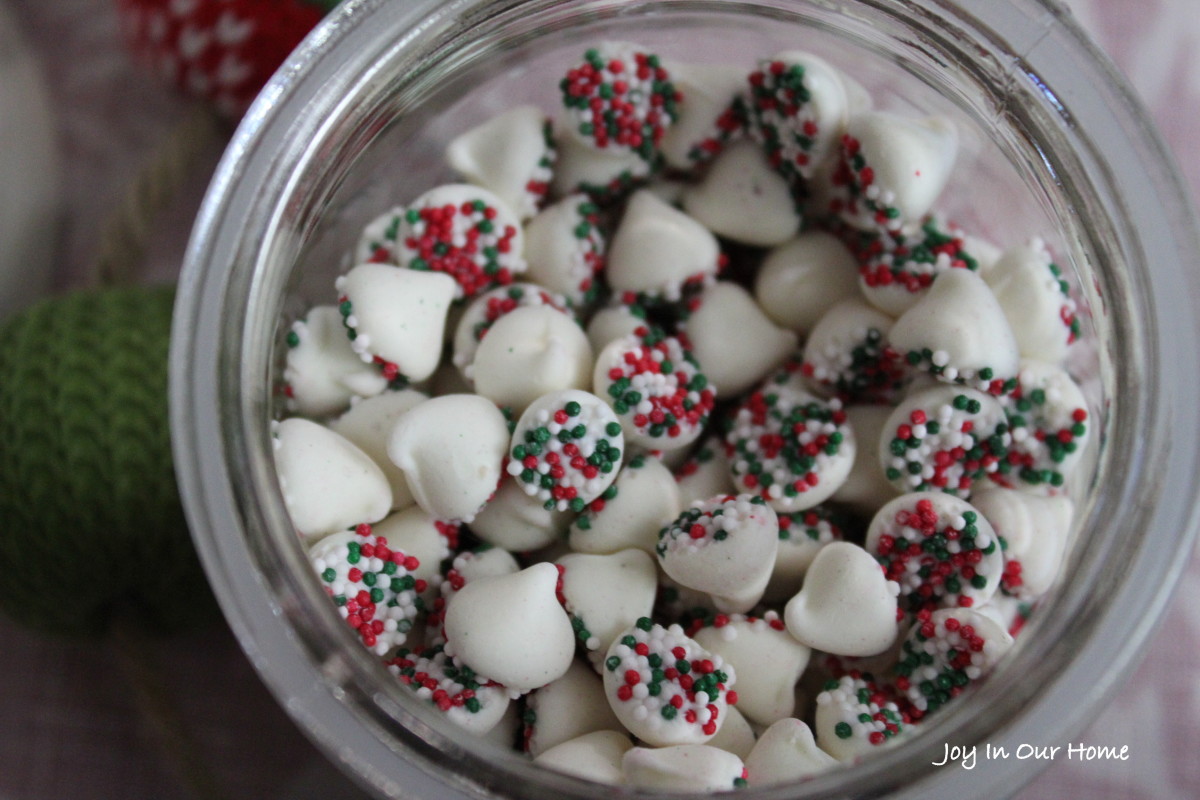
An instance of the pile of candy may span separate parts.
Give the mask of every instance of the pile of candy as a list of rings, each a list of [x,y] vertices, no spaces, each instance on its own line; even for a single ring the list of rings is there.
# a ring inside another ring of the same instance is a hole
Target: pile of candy
[[[607,783],[701,792],[793,781],[895,744],[990,671],[1058,575],[1072,526],[1071,480],[1091,433],[1086,400],[1064,365],[1081,329],[1071,287],[1040,240],[1002,250],[940,218],[934,207],[953,170],[957,134],[947,121],[877,111],[864,90],[816,56],[788,51],[748,67],[672,63],[633,43],[601,43],[563,71],[558,112],[514,107],[449,143],[446,162],[462,181],[428,189],[366,224],[351,267],[286,335],[286,416],[275,428],[276,462],[286,507],[337,612],[397,679],[459,726],[525,752],[543,766]]]

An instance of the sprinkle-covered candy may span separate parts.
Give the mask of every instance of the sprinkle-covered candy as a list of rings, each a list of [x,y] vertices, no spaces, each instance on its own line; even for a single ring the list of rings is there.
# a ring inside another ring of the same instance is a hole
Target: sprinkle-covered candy
[[[419,595],[427,588],[426,581],[414,578],[412,574],[420,566],[417,559],[389,547],[386,539],[373,535],[371,525],[361,524],[355,530],[333,534],[319,541],[309,551],[310,562],[347,624],[353,628],[365,646],[378,655],[384,655],[405,642],[417,616],[425,607]]]
[[[608,650],[603,667],[605,690],[618,719],[638,738],[653,746],[705,743],[717,733],[728,705],[736,702],[736,694],[731,691],[736,677],[722,659],[704,650],[677,625],[663,627],[644,616],[616,639]]]
[[[1016,339],[1008,320],[988,285],[978,274],[965,269],[951,269],[941,274],[926,293],[894,323],[888,335],[892,347],[903,354],[910,367],[928,372],[943,382],[969,385],[986,392],[994,383],[1012,379],[1018,371],[1019,353]]]
[[[402,648],[393,659],[384,662],[388,670],[421,699],[435,706],[453,722],[467,730],[479,734],[486,733],[500,721],[510,702],[506,693],[494,683],[478,676],[468,667],[457,667],[445,654],[442,646],[436,646],[417,653]]]
[[[1079,338],[1081,329],[1075,301],[1071,298],[1071,289],[1059,266],[1054,263],[1044,242],[1038,238],[1026,245],[1010,248],[1003,253],[986,277],[1013,328],[1022,357],[1058,364],[1066,357],[1069,346]]]
[[[699,436],[707,422],[715,401],[715,392],[683,339],[667,335],[657,327],[638,327],[632,336],[609,344],[597,359],[594,376],[595,391],[609,403],[622,422],[628,442],[656,448],[673,449],[689,444]]]
[[[447,184],[424,193],[408,206],[401,221],[397,237],[397,255],[400,266],[415,270],[439,272],[451,276],[457,283],[455,298],[470,298],[491,287],[511,283],[515,274],[525,271],[526,265],[522,257],[523,237],[518,219],[497,196],[485,189],[464,184]]]
[[[587,504],[598,498],[617,476],[624,450],[624,437],[621,424],[607,404],[595,395],[577,390],[565,390],[544,395],[530,405],[522,415],[513,434],[507,471],[515,478],[526,492],[542,501],[547,509],[582,511]]]
[[[903,358],[885,340],[894,320],[858,299],[847,299],[833,306],[813,328],[805,345],[799,370],[815,391],[823,395],[836,397],[845,403],[892,403],[911,377]]]
[[[830,680],[818,696],[815,723],[817,742],[823,750],[841,761],[850,761],[900,736],[911,723],[871,674],[853,671],[837,679]]]
[[[880,464],[889,482],[902,492],[938,490],[964,498],[968,497],[976,481],[997,471],[1011,441],[1003,411],[996,399],[971,389],[937,384],[913,393],[894,409],[885,424],[879,452]]]
[[[938,709],[988,672],[1012,645],[1012,638],[999,623],[987,616],[963,609],[945,609],[921,614],[904,640],[898,662],[893,669],[896,689],[901,692],[908,715],[916,721]]]
[[[866,111],[850,117],[841,143],[840,162],[833,176],[834,197],[830,210],[848,224],[861,230],[894,232],[925,217],[951,174],[957,147],[957,134],[949,121],[938,117],[915,119],[879,111]]]
[[[745,494],[713,497],[688,508],[672,523],[660,531],[656,553],[665,573],[684,586],[711,595],[719,610],[729,612],[745,612],[752,608],[761,598],[771,574],[777,553],[778,523],[774,510],[759,497]]]
[[[585,52],[583,62],[570,69],[560,83],[569,133],[594,148],[615,153],[634,152],[647,162],[652,160],[665,130],[677,116],[676,106],[680,97],[659,57],[629,43],[607,42]]]
[[[1015,388],[998,396],[1011,434],[1011,447],[991,476],[996,482],[1009,487],[1022,486],[1033,488],[1061,489],[1074,468],[1080,461],[1090,433],[1090,417],[1083,392],[1066,371],[1052,364],[1034,361],[1022,361]]]
[[[951,269],[979,270],[979,260],[967,251],[963,232],[933,216],[924,219],[920,225],[894,232],[843,230],[843,238],[859,262],[859,286],[865,297],[875,306],[893,316],[898,316],[911,307],[930,286],[939,274]]]
[[[473,365],[480,343],[497,320],[519,308],[545,306],[571,316],[570,306],[566,298],[532,283],[514,283],[507,286],[496,287],[481,294],[474,299],[460,318],[455,333],[453,363],[468,381],[473,377]]]
[[[1004,571],[1004,558],[999,538],[984,516],[966,501],[940,492],[921,492],[897,497],[879,510],[868,529],[866,547],[883,567],[886,576],[900,585],[900,609],[908,614],[948,607],[973,607],[985,604],[999,588]]]
[[[847,477],[854,462],[855,442],[839,399],[823,401],[809,395],[791,391],[760,390],[751,394],[735,412],[725,443],[731,448],[730,463],[732,476],[740,491],[756,494],[778,511],[793,512],[813,507],[828,498]]]
[[[531,280],[563,295],[576,305],[590,304],[598,295],[600,274],[604,267],[607,238],[601,227],[599,207],[585,195],[577,193],[563,198],[534,217],[525,227],[525,255],[528,265],[527,276]]]
[[[833,147],[844,128],[847,102],[842,83],[832,68],[822,60],[808,53],[786,52],[764,61],[749,75],[750,97],[747,104],[750,134],[762,144],[772,167],[793,183],[809,179]]]

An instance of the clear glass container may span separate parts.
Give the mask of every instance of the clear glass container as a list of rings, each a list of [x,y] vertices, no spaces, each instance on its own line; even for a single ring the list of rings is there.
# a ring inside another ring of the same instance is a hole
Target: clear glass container
[[[1080,348],[1074,367],[1085,379],[1101,443],[1079,489],[1086,492],[1064,576],[991,678],[921,726],[919,735],[848,770],[833,771],[801,784],[744,790],[748,798],[998,796],[1015,793],[1042,763],[981,759],[974,771],[935,767],[946,745],[1064,744],[1079,732],[1132,670],[1187,559],[1198,523],[1194,476],[1200,473],[1200,372],[1191,367],[1200,348],[1200,282],[1191,260],[1200,249],[1194,218],[1172,163],[1135,98],[1061,7],[1048,0],[660,0],[651,3],[610,0],[349,0],[333,12],[276,75],[245,118],[215,176],[194,231],[179,291],[171,356],[171,398],[176,467],[197,546],[232,627],[261,676],[300,727],[343,769],[381,797],[603,798],[613,790],[535,767],[523,757],[463,734],[396,684],[335,614],[296,541],[274,474],[270,435],[284,326],[315,302],[331,302],[332,283],[366,220],[448,177],[440,154],[448,137],[519,101],[552,107],[558,74],[592,42],[624,38],[680,60],[745,64],[787,48],[821,53],[870,88],[881,108],[948,114],[962,133],[961,173],[938,207],[968,229],[1009,245],[1036,234],[1047,238],[1077,285],[1091,347]]]

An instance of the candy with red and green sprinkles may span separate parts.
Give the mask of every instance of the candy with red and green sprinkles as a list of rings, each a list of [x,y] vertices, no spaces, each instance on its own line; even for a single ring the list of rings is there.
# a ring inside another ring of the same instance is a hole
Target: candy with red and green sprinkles
[[[896,497],[877,512],[868,529],[865,546],[883,568],[885,576],[900,585],[899,608],[910,616],[921,611],[957,607],[970,608],[984,605],[994,596],[1004,575],[1005,561],[1000,539],[986,518],[968,502],[941,492],[920,492]]]
[[[597,356],[593,384],[595,392],[609,403],[622,423],[629,443],[667,450],[680,448],[692,443],[704,429],[715,405],[715,391],[683,337],[670,336],[655,326],[641,326],[629,337],[611,343]]]
[[[824,396],[835,396],[844,403],[893,404],[912,376],[903,357],[886,340],[893,323],[893,319],[859,299],[853,298],[836,303],[814,326],[805,345],[799,371],[814,392]]]
[[[665,574],[684,586],[709,595],[719,611],[730,613],[747,612],[759,602],[772,572],[777,553],[778,525],[776,512],[758,496],[743,494],[712,497],[685,509],[679,517],[660,531],[656,554]]]
[[[1051,588],[1061,571],[1067,548],[1074,512],[1074,502],[1064,494],[1046,495],[995,486],[982,488],[973,495],[971,502],[989,521],[999,537],[1004,551],[1005,565],[1000,587],[1000,594],[1033,601]]]
[[[419,595],[427,588],[426,581],[414,578],[413,574],[420,565],[417,559],[389,547],[386,539],[373,535],[371,526],[363,523],[353,530],[332,534],[317,542],[309,551],[309,560],[344,620],[356,633],[366,647],[381,657],[404,643],[424,605]]]
[[[475,297],[459,319],[453,341],[453,363],[468,382],[473,379],[475,357],[480,344],[496,321],[519,308],[532,307],[548,307],[574,319],[569,303],[566,298],[533,283],[518,282],[505,286],[495,287]]]
[[[1081,325],[1071,288],[1060,267],[1054,263],[1045,242],[1035,239],[1028,244],[1011,248],[1004,252],[985,276],[1012,326],[1022,357],[1058,364],[1067,356],[1069,346],[1080,338]]]
[[[604,268],[607,237],[603,229],[599,206],[584,194],[575,192],[549,206],[528,222],[525,228],[525,256],[528,266],[526,274],[529,279],[568,298],[572,303],[582,306],[592,303],[599,293],[602,272]]]
[[[560,83],[567,131],[578,140],[598,150],[615,153],[635,153],[647,162],[653,160],[664,133],[677,116],[677,104],[681,98],[660,58],[634,44],[622,42],[605,42],[585,52],[583,62],[569,69]]]
[[[354,252],[355,264],[368,263],[398,264],[397,247],[397,240],[401,221],[405,212],[404,207],[396,206],[371,220],[362,230]]]
[[[893,668],[895,688],[901,695],[907,713],[915,722],[939,709],[985,675],[1005,654],[1012,645],[1013,639],[1000,623],[986,615],[965,609],[945,609],[921,613],[903,642],[898,662]]]
[[[529,495],[537,497],[549,509],[580,511],[601,495],[616,478],[621,466],[625,444],[622,426],[610,407],[596,395],[579,390],[564,390],[544,395],[532,403],[521,416],[513,434],[507,471]]]
[[[892,696],[869,674],[855,670],[839,678],[828,681],[816,700],[815,733],[820,748],[842,762],[851,761],[879,747],[895,741],[911,727],[911,720],[902,712]]]
[[[859,289],[872,305],[893,316],[898,316],[912,306],[929,289],[937,275],[952,269],[965,269],[978,272],[980,268],[980,261],[968,251],[964,232],[935,216],[929,216],[918,225],[893,232],[843,230],[841,235],[859,262]]]
[[[511,702],[503,689],[492,682],[475,674],[470,668],[457,666],[447,657],[442,646],[438,645],[418,652],[401,649],[395,657],[384,662],[389,672],[415,693],[418,698],[435,706],[451,721],[468,731],[478,734],[485,734],[499,723]]]
[[[679,625],[663,626],[644,616],[617,637],[607,652],[602,671],[606,695],[619,720],[636,737],[649,745],[660,747],[681,744],[702,744],[716,735],[723,722],[728,705],[736,703],[735,674],[720,657],[709,653],[687,636]]]
[[[748,128],[752,137],[761,143],[772,167],[793,183],[808,180],[832,152],[845,129],[847,108],[846,94],[841,80],[833,68],[821,59],[808,53],[789,51],[761,61],[757,69],[749,74]]]
[[[777,511],[794,512],[813,507],[825,501],[846,479],[854,463],[855,441],[839,399],[821,400],[808,394],[769,387],[751,393],[732,415],[732,424],[726,437],[733,480],[740,491],[759,495]]]
[[[879,462],[888,481],[901,492],[938,490],[967,499],[977,481],[996,472],[1007,454],[1012,441],[1004,411],[996,398],[968,388],[945,385],[932,385],[914,392],[894,408],[886,421],[879,447]]]
[[[398,265],[409,269],[447,274],[457,283],[455,299],[470,298],[492,287],[511,283],[516,275],[525,271],[526,264],[523,258],[523,232],[518,218],[496,195],[486,189],[465,184],[446,184],[427,191],[407,206],[397,236]]]
[[[999,396],[1011,435],[1011,446],[991,478],[1002,485],[1042,490],[1061,491],[1081,458],[1090,438],[1090,418],[1087,402],[1082,390],[1065,370],[1053,364],[1024,359],[1021,363],[1015,388]]]
[[[989,286],[978,274],[965,269],[952,269],[941,274],[926,293],[894,323],[888,335],[891,346],[903,355],[913,369],[926,371],[941,381],[966,385],[985,391],[1016,376],[1020,357],[1013,329]]]
[[[952,173],[957,149],[957,134],[950,120],[939,117],[913,118],[882,111],[863,111],[850,117],[841,140],[839,161],[832,177],[832,197],[829,210],[847,224],[862,230],[895,233],[906,225],[918,222],[928,214]]]
[[[726,143],[744,134],[747,116],[746,101],[746,69],[730,64],[698,64],[672,61],[668,66],[674,84],[683,97],[677,107],[678,116],[673,125],[665,132],[660,148],[667,165],[675,169],[686,170],[710,160],[721,151]]]

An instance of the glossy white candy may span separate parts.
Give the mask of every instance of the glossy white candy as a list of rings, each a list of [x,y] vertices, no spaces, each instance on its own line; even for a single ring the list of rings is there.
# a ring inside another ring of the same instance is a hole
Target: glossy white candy
[[[572,549],[582,553],[609,554],[633,547],[652,555],[661,529],[679,515],[683,507],[678,488],[670,471],[656,458],[643,458],[628,465],[623,469],[613,485],[615,496],[605,500],[602,510],[588,509],[570,525],[569,543]]]
[[[637,329],[646,325],[644,315],[635,314],[629,306],[619,305],[598,310],[587,323],[587,335],[595,353],[600,354],[607,345],[616,340],[624,338],[634,333]]]
[[[512,108],[457,136],[446,148],[447,163],[468,181],[491,191],[523,220],[533,216],[544,192],[531,192],[528,187],[532,184],[549,187],[555,150],[546,142],[545,128],[549,121],[537,106],[523,105]]]
[[[578,192],[603,193],[615,188],[640,181],[647,177],[651,171],[650,164],[633,152],[615,153],[599,150],[580,141],[574,135],[558,136],[558,159],[555,166],[552,184],[554,196],[563,196]],[[561,120],[556,126],[556,130],[562,130]]]
[[[364,264],[356,267],[336,281],[337,291],[352,303],[352,311],[345,322],[357,332],[351,347],[368,363],[375,355],[399,367],[400,374],[412,381],[420,381],[432,375],[440,362],[447,314],[458,287],[454,279],[445,274],[407,269],[381,264]]]
[[[358,401],[347,412],[331,422],[329,428],[344,436],[370,456],[386,475],[392,490],[393,509],[398,510],[412,505],[415,501],[402,472],[388,457],[387,445],[392,428],[405,413],[429,398],[426,394],[411,389],[385,393]]]
[[[610,243],[605,274],[610,285],[617,292],[643,293],[670,300],[678,299],[684,281],[710,279],[716,275],[720,253],[718,241],[702,224],[647,191],[638,191],[629,200],[621,222]]]
[[[432,582],[441,576],[441,563],[451,555],[449,541],[437,525],[439,521],[419,507],[414,505],[390,515],[372,526],[372,534],[387,540],[389,547],[419,559],[419,566],[411,574],[417,578]]]
[[[678,117],[662,138],[659,149],[668,165],[678,169],[688,169],[712,156],[710,148],[718,145],[725,134],[717,128],[717,120],[746,88],[746,70],[742,67],[726,64],[698,64],[671,62],[668,67],[672,82],[683,98],[677,103]]]
[[[301,418],[292,418],[280,422],[276,430],[274,453],[276,467],[285,504],[297,532],[308,540],[363,523],[372,523],[385,518],[392,506],[391,490],[384,474],[371,458],[345,438],[318,424]]]
[[[618,785],[624,781],[621,765],[622,757],[634,745],[627,734],[606,730],[589,733],[554,746],[534,758],[534,763],[542,767],[600,783]]]
[[[622,763],[626,784],[633,787],[676,792],[715,792],[732,791],[736,786],[735,781],[741,779],[744,768],[743,762],[734,754],[703,744],[688,744],[656,748],[636,747],[625,753]]]
[[[448,395],[427,400],[402,416],[391,432],[387,447],[389,458],[401,469],[417,503],[429,513],[442,519],[470,521],[495,491],[502,474],[501,467],[509,438],[507,423],[498,408],[485,398],[473,395]]]
[[[569,512],[545,509],[543,503],[536,498],[529,495],[514,481],[503,480],[494,496],[475,517],[471,524],[471,531],[488,543],[516,552],[535,550],[549,545],[563,537],[574,516]]]
[[[997,534],[1005,539],[1004,560],[1020,562],[1022,586],[1013,593],[1024,599],[1033,599],[1048,591],[1059,574],[1069,538],[1074,510],[1074,503],[1065,496],[1039,496],[1026,492],[996,487],[985,487],[972,494],[971,503],[991,525]]]
[[[705,649],[722,657],[738,674],[738,710],[753,724],[764,726],[793,715],[795,708],[795,687],[809,662],[811,650],[788,634],[775,612],[768,612],[765,618],[748,619],[741,615],[734,615],[725,625],[706,626],[695,632],[692,638]]]
[[[931,351],[930,365],[923,362],[921,366],[947,382],[970,382],[980,379],[980,370],[991,369],[991,377],[983,380],[1004,380],[1017,376],[1020,351],[1013,330],[994,294],[983,279],[969,269],[950,269],[938,276],[924,296],[897,320],[887,336],[892,346],[903,355]]]
[[[580,621],[589,636],[581,641],[589,656],[600,661],[615,638],[640,618],[651,616],[658,588],[656,563],[651,556],[639,549],[627,549],[610,555],[571,553],[557,559],[556,563],[563,568],[562,591],[568,612]]]
[[[798,231],[801,221],[791,190],[786,180],[770,167],[760,147],[752,141],[737,141],[726,147],[706,171],[700,183],[687,189],[683,196],[683,209],[713,232],[727,239],[749,245],[767,247],[778,245],[792,238]]]
[[[692,458],[678,469],[675,474],[679,494],[682,504],[680,509],[718,495],[736,494],[737,490],[731,476],[728,461],[725,455],[724,445],[720,438],[714,435],[703,441]]]
[[[804,722],[794,718],[784,718],[773,723],[759,738],[753,749],[745,759],[745,764],[748,774],[748,783],[752,786],[765,786],[793,782],[819,773],[838,765],[838,761],[817,746],[812,730]]]
[[[737,705],[727,707],[724,721],[716,735],[705,744],[723,750],[745,759],[752,750],[755,744],[755,733],[751,725],[740,712]]]
[[[448,600],[444,625],[447,639],[447,651],[457,662],[471,667],[476,673],[501,683],[512,693],[524,693],[545,685],[565,674],[573,661],[575,637],[567,614],[555,597],[559,574],[554,565],[542,562],[511,575],[472,579]]]
[[[585,301],[597,278],[597,268],[602,265],[607,241],[599,227],[590,220],[596,212],[596,207],[586,195],[575,193],[561,199],[543,210],[527,223],[525,230],[525,255],[528,266],[526,278],[564,296],[578,304]]]
[[[369,397],[383,392],[388,383],[376,365],[364,362],[353,349],[338,309],[332,306],[317,306],[309,310],[304,319],[294,322],[291,329],[297,343],[287,350],[284,380],[289,390],[289,410],[301,415],[321,417],[343,411],[356,396]]]
[[[885,425],[892,411],[889,406],[852,405],[845,408],[848,423],[859,446],[856,450],[853,465],[845,481],[831,496],[830,501],[848,506],[859,513],[873,515],[877,509],[897,495],[898,491],[887,479],[879,462],[877,443],[881,440]]]
[[[840,240],[825,231],[814,230],[805,232],[769,251],[756,275],[753,288],[755,298],[765,314],[776,324],[802,334],[810,330],[832,305],[843,299],[859,296],[858,283],[858,265],[850,252]]]
[[[911,118],[880,111],[867,111],[850,117],[845,134],[859,143],[859,155],[874,174],[863,195],[881,209],[895,209],[896,215],[881,225],[874,212],[860,202],[855,212],[842,212],[842,220],[865,231],[883,227],[894,231],[906,223],[916,222],[929,212],[952,172],[957,150],[957,133],[949,121],[939,117]]]
[[[586,389],[590,387],[593,365],[593,353],[585,332],[572,317],[549,306],[532,306],[516,309],[495,321],[479,346],[473,364],[473,374],[476,391],[499,406],[511,408],[518,415],[537,398],[547,393],[565,389]]]
[[[1012,327],[1022,357],[1058,364],[1066,357],[1069,344],[1073,338],[1068,321],[1075,316],[1075,303],[1064,290],[1064,279],[1056,272],[1044,243],[1037,239],[1027,245],[1008,248],[985,276]]]
[[[866,656],[881,652],[893,643],[898,632],[896,620],[898,586],[885,578],[875,558],[862,548],[848,542],[834,542],[822,548],[808,569],[802,590],[785,606],[784,619],[789,633],[807,646],[837,655]]]
[[[624,734],[624,729],[612,710],[606,696],[601,678],[583,660],[575,659],[563,675],[529,694],[526,701],[532,722],[527,725],[527,751],[535,758],[555,746],[595,731],[612,731]]]
[[[798,339],[794,332],[777,327],[763,312],[746,290],[733,283],[719,282],[704,291],[700,305],[687,320],[687,332],[694,354],[717,391],[719,397],[728,398],[741,394],[766,377],[797,349]]]
[[[719,610],[729,613],[739,613],[749,611],[760,599],[772,572],[777,553],[778,522],[775,510],[751,496],[744,495],[710,498],[685,510],[675,522],[662,530],[656,550],[660,564],[667,575],[687,587],[710,595]]]

